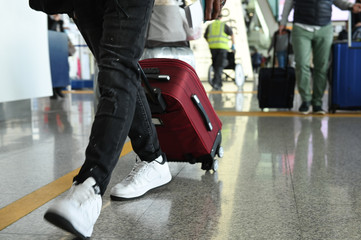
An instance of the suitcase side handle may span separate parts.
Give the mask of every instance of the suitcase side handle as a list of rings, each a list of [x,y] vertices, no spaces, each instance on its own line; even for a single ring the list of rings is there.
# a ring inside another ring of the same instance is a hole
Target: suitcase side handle
[[[202,104],[196,94],[193,94],[191,97],[191,98],[193,102],[196,106],[199,111],[200,112],[205,124],[208,131],[212,131],[213,129],[213,127],[207,114]]]

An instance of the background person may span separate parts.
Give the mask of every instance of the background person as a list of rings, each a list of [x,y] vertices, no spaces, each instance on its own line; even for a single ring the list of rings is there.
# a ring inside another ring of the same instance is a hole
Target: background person
[[[212,64],[214,72],[214,76],[211,82],[212,87],[216,90],[221,90],[222,86],[222,74],[223,70],[227,65],[227,54],[230,49],[235,50],[234,43],[234,37],[232,29],[225,23],[221,21],[222,16],[220,15],[214,22],[208,25],[205,32],[204,36],[208,43],[211,52],[212,58]],[[232,43],[232,48],[229,44],[230,38]]]
[[[189,64],[195,69],[195,61],[193,52],[190,46],[189,40],[193,40],[202,36],[202,30],[201,26],[197,27],[193,29],[189,27],[184,10],[185,4],[184,0],[155,0],[155,3],[147,33],[147,39],[144,52],[141,59],[156,58],[166,58],[179,59]]]
[[[304,114],[308,114],[312,104],[313,112],[319,114],[326,114],[322,107],[322,100],[327,83],[327,76],[329,57],[333,40],[333,28],[331,22],[332,8],[332,4],[343,10],[351,10],[355,13],[361,12],[361,3],[354,4],[345,0],[286,0],[280,24],[279,31],[282,32],[287,23],[288,16],[292,8],[294,8],[294,18],[292,34],[292,43],[295,57],[296,67],[296,79],[298,88],[302,101],[299,111]],[[311,76],[310,70],[311,52],[313,55],[313,63],[314,67],[312,76],[313,80],[312,91],[310,86]]]
[[[289,44],[291,44],[291,38],[290,36],[291,32],[287,29],[283,29],[281,32],[277,31],[274,33],[270,46],[268,50],[268,56],[270,52],[274,47],[275,55],[276,59],[277,57],[278,67],[283,68],[285,68],[288,64],[287,62],[286,64]]]
[[[352,16],[352,40],[357,41],[361,41],[361,13],[353,13]],[[361,3],[361,0],[356,0],[356,3]]]
[[[264,56],[260,53],[259,53],[257,48],[256,47],[252,47],[250,48],[251,50],[251,60],[254,73],[258,73],[262,63],[263,57]]]

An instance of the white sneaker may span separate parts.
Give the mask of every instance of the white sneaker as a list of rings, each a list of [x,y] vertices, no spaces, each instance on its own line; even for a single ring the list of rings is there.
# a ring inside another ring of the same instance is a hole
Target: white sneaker
[[[65,198],[57,200],[47,211],[44,216],[45,219],[56,226],[77,236],[83,239],[89,238],[92,234],[94,225],[98,217],[99,217],[102,205],[102,200],[100,194],[95,192],[97,190],[99,193],[99,190],[95,188],[96,181],[91,177],[81,184],[76,185],[74,184]]]
[[[111,189],[111,200],[124,200],[138,197],[144,195],[148,191],[154,188],[159,187],[171,181],[172,176],[171,175],[167,161],[163,161],[162,155],[155,160],[151,162],[141,161],[137,161],[133,169],[127,177]]]

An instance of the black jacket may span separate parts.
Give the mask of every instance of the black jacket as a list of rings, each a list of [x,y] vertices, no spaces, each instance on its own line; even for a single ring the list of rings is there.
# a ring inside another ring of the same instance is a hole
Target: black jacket
[[[74,8],[73,5],[73,0],[29,0],[29,4],[32,9],[39,11],[41,11],[48,14],[56,14],[65,13],[70,14],[72,13]]]
[[[294,17],[294,22],[306,24],[310,25],[323,26],[327,25],[331,22],[332,8],[333,0],[294,0],[294,10],[295,8]]]

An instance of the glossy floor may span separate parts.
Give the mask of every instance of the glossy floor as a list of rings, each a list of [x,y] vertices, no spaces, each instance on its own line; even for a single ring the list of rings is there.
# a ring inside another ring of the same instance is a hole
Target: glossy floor
[[[199,166],[185,163],[170,163],[173,179],[168,185],[151,191],[143,197],[132,201],[112,202],[107,191],[103,199],[103,210],[95,226],[92,239],[230,239],[296,240],[301,239],[361,239],[361,116],[359,112],[328,114],[322,117],[313,115],[303,116],[294,111],[299,104],[299,95],[295,99],[295,109],[290,112],[279,111],[261,112],[258,108],[253,83],[248,81],[241,92],[231,83],[226,83],[222,92],[210,92],[209,96],[223,123],[223,139],[224,157],[219,160],[218,172],[204,172]],[[44,98],[0,104],[0,228],[0,239],[20,240],[37,239],[74,239],[70,235],[43,221],[43,215],[51,199],[59,195],[70,186],[72,178],[82,163],[94,112],[92,93],[68,93],[63,101]],[[135,156],[127,144],[114,172],[110,187],[126,176],[134,164]],[[205,82],[205,87],[209,91],[210,87]]]

